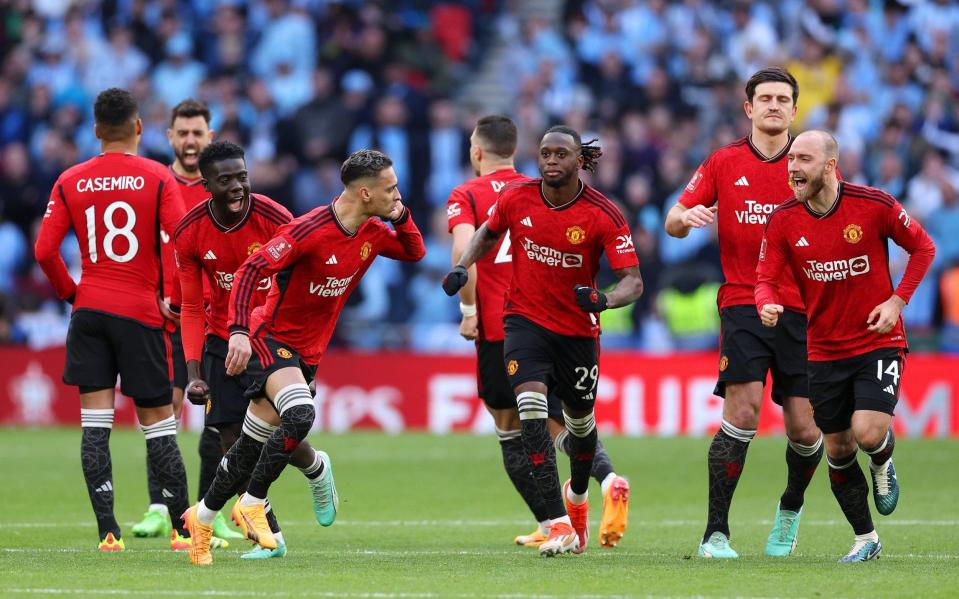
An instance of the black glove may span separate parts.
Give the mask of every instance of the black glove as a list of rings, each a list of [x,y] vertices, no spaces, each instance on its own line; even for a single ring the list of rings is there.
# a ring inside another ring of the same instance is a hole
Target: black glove
[[[460,265],[457,265],[444,277],[442,285],[445,292],[448,296],[452,296],[458,292],[468,281],[468,272],[466,268]]]
[[[605,294],[594,288],[578,285],[574,287],[577,303],[584,312],[601,312],[607,308],[607,298]]]

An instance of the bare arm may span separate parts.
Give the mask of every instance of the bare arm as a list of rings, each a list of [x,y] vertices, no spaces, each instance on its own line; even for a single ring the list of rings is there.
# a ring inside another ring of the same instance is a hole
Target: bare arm
[[[644,286],[640,270],[638,266],[634,266],[622,269],[616,270],[613,272],[619,279],[616,285],[610,292],[606,294],[608,308],[615,308],[631,304],[637,300],[642,294],[644,290]]]
[[[459,292],[461,306],[460,308],[462,316],[459,331],[461,336],[468,340],[476,339],[478,335],[478,317],[476,305],[476,280],[477,272],[475,264],[468,269],[468,278],[466,283]],[[452,231],[453,241],[451,256],[453,266],[455,266],[468,246],[476,228],[472,224],[461,223],[454,226]]]
[[[665,230],[671,236],[678,238],[683,238],[687,236],[692,228],[700,228],[714,222],[717,210],[717,206],[708,207],[701,205],[696,205],[691,208],[688,208],[680,203],[676,203],[667,214],[665,222]]]

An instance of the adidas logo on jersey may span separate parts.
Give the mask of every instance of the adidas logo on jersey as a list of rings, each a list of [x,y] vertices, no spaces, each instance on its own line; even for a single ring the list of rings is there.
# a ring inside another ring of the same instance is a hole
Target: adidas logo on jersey
[[[335,255],[334,253],[325,263],[328,265],[334,265],[338,263]]]
[[[532,223],[531,218],[528,216],[519,221],[522,222],[520,223],[528,227],[533,227]]]
[[[884,389],[884,391],[892,395],[895,395],[895,390],[893,386],[891,384]]]
[[[209,250],[204,254],[203,259],[206,260],[216,260],[217,258],[215,254],[214,254],[212,250]]]
[[[745,176],[741,176],[740,178],[735,181],[734,186],[749,186],[749,184]]]
[[[795,247],[809,247],[810,245],[803,235],[795,244]]]

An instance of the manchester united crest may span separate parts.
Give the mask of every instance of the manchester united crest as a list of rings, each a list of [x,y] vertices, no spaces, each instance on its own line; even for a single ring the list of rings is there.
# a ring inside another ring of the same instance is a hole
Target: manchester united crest
[[[253,242],[248,246],[247,251],[247,255],[249,256],[251,255],[262,247],[262,244],[258,242]]]
[[[582,243],[585,239],[586,232],[582,227],[578,226],[572,226],[567,229],[566,233],[566,237],[569,242],[575,245]]]
[[[514,375],[518,370],[518,362],[515,360],[509,360],[507,367],[507,372],[510,376]]]
[[[360,254],[361,260],[366,260],[369,256],[372,250],[372,246],[370,242],[365,242],[362,246],[360,250]]]
[[[850,224],[845,227],[843,231],[843,237],[848,243],[855,244],[859,243],[861,240],[863,235],[862,228],[856,224]]]
[[[293,354],[288,348],[281,347],[276,350],[278,356],[284,359],[290,359]]]
[[[724,372],[728,367],[729,363],[729,359],[726,355],[722,355],[719,364],[719,368],[720,372]]]

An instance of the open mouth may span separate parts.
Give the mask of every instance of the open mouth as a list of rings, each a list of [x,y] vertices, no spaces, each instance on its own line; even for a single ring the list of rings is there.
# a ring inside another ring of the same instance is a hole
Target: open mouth
[[[184,149],[183,156],[185,160],[198,160],[199,151],[195,148]]]
[[[808,180],[806,178],[799,176],[793,176],[790,180],[793,188],[796,192],[805,190],[808,184]]]
[[[237,212],[242,208],[243,200],[244,198],[242,194],[237,196],[231,196],[227,204],[227,208],[232,211]]]

